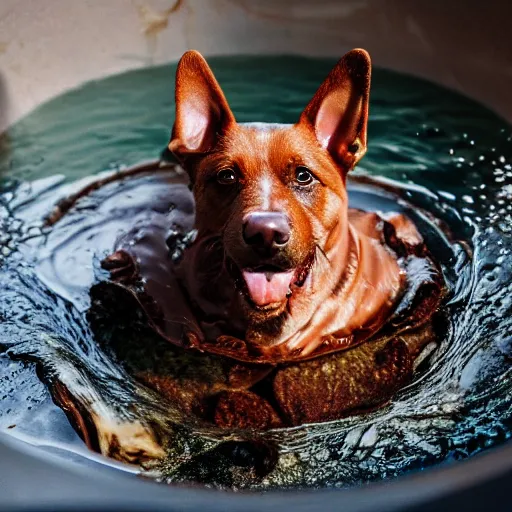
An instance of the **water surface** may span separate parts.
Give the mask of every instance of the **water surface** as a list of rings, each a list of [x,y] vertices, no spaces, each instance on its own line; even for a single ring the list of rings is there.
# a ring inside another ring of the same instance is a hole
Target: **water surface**
[[[174,428],[184,451],[170,451],[168,464],[158,471],[172,481],[195,479],[210,484],[252,488],[342,486],[389,477],[440,462],[462,459],[507,440],[511,436],[512,398],[512,305],[512,147],[510,126],[485,108],[457,94],[412,77],[377,69],[373,79],[367,153],[355,173],[383,177],[393,188],[392,200],[416,219],[425,235],[432,239],[453,293],[446,307],[450,317],[442,343],[415,380],[388,405],[375,412],[328,423],[273,431],[263,435],[264,440],[278,447],[277,465],[266,477],[258,479],[241,472],[196,470],[223,458],[219,447],[225,440],[219,433]],[[123,74],[91,83],[48,102],[12,127],[3,137],[0,155],[0,314],[0,427],[10,433],[49,447],[52,451],[88,453],[61,411],[53,403],[41,378],[100,379],[120,404],[137,403],[141,414],[157,414],[156,398],[137,385],[97,346],[84,317],[89,304],[88,287],[98,274],[98,261],[111,246],[112,236],[105,233],[105,211],[98,207],[100,196],[83,201],[70,217],[51,231],[42,227],[42,220],[55,203],[100,173],[115,171],[144,160],[157,158],[168,140],[173,119],[173,79],[175,66],[161,66]],[[211,63],[238,121],[294,122],[334,63],[330,60],[290,57],[212,58]],[[145,177],[136,183],[110,185],[121,188],[125,203],[108,206],[120,218],[137,213],[137,198],[141,190],[161,191],[157,178]],[[452,244],[438,234],[433,218],[442,220],[461,244]],[[353,203],[372,193],[355,187],[350,195]],[[193,456],[180,466],[175,459],[186,450]],[[80,251],[64,250],[78,239]]]

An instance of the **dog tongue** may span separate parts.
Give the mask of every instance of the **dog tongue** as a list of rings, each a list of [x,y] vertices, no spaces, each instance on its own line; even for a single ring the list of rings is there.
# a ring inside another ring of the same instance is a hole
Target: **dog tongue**
[[[259,306],[267,305],[271,303],[284,301],[290,288],[290,284],[293,276],[294,271],[282,272],[255,272],[243,271],[243,275],[252,301]]]

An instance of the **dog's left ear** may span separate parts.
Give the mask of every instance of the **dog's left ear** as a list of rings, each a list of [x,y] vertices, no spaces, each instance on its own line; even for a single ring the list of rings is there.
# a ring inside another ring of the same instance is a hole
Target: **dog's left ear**
[[[181,58],[177,68],[175,96],[176,106],[176,116],[171,139],[168,149],[181,160],[192,154],[199,154],[206,153],[214,147],[218,140],[235,121],[224,95],[208,64],[198,51],[188,51]]]
[[[371,61],[367,51],[360,49],[356,49],[346,53],[329,74],[316,93],[300,117],[299,123],[305,123],[313,128],[317,139],[321,146],[328,150],[331,156],[344,172],[349,172],[365,154],[367,147],[367,131],[368,109],[371,73]]]

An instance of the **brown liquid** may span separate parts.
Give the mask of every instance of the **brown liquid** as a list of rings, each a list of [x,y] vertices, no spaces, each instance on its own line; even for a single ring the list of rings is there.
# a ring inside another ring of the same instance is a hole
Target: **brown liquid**
[[[422,317],[408,318],[406,328],[425,323],[441,297],[442,279],[414,226],[400,215],[394,215],[389,222],[373,213],[366,214],[360,210],[350,210],[349,249],[344,279],[327,311],[311,312],[321,319],[313,321],[314,327],[306,330],[306,335],[293,333],[289,342],[293,347],[284,356],[280,347],[260,348],[256,352],[245,344],[243,316],[238,289],[223,266],[222,248],[214,238],[198,239],[184,245],[193,225],[193,200],[184,180],[178,185],[175,177],[168,182],[173,185],[172,192],[159,203],[149,196],[146,207],[150,213],[144,221],[129,227],[115,245],[115,253],[102,263],[111,273],[112,281],[139,303],[146,313],[151,326],[163,337],[174,344],[227,356],[251,363],[271,363],[296,361],[347,348],[368,339],[384,328],[392,311],[400,305],[400,299],[413,287],[421,289],[408,267],[415,257],[421,257],[424,266],[431,269],[431,277],[425,272],[421,277],[425,282],[421,285],[434,291],[429,300],[430,310],[423,308]],[[213,301],[202,293],[208,287]],[[180,265],[173,262],[169,254],[181,260]],[[168,216],[158,213],[167,211],[172,203],[172,208]],[[342,325],[335,331],[329,331],[332,325]],[[396,262],[399,257],[402,268]]]
[[[360,328],[320,337],[323,342],[310,352],[294,352],[284,361],[278,352],[248,350],[243,331],[243,318],[231,316],[229,308],[236,290],[230,277],[214,264],[224,260],[214,253],[219,247],[208,240],[194,239],[192,231],[194,204],[184,177],[167,169],[152,178],[158,185],[158,194],[137,195],[137,209],[133,219],[125,216],[118,220],[127,226],[122,230],[113,222],[121,236],[113,242],[114,253],[102,261],[102,267],[110,272],[110,280],[103,280],[91,288],[92,305],[89,316],[99,336],[108,325],[126,324],[143,313],[150,331],[137,342],[144,351],[144,340],[151,331],[162,340],[182,349],[200,352],[197,356],[181,355],[169,346],[168,358],[176,358],[168,369],[159,370],[131,362],[125,347],[113,337],[109,342],[137,378],[178,405],[184,413],[231,428],[265,428],[339,418],[351,412],[374,406],[385,400],[411,378],[414,360],[425,346],[436,339],[428,324],[442,297],[443,281],[420,237],[410,224],[397,223],[397,227],[374,214],[350,210],[352,243],[357,243],[357,264],[352,267],[346,285],[340,287],[339,309],[344,312],[343,297],[359,296],[358,300],[367,307],[362,315],[349,315],[351,322]],[[400,289],[394,301],[383,301],[383,297],[362,286],[363,296],[358,289],[357,280],[381,279],[385,266],[377,266],[378,272],[371,276],[375,262],[364,253],[375,254],[375,247],[388,246],[386,254],[388,264],[400,268]],[[204,283],[200,274],[203,257],[211,263],[218,277],[216,314],[205,318],[197,306],[202,297],[193,294],[203,289]],[[124,200],[112,186],[103,201],[118,207]],[[179,270],[187,269],[192,288],[185,288]],[[183,377],[180,365],[186,365],[188,377]],[[369,322],[361,327],[361,318],[370,318]],[[352,349],[344,356],[345,350],[359,344],[361,348]],[[141,174],[151,170],[150,166],[139,169]],[[145,179],[131,177],[135,185]],[[247,415],[259,407],[261,414]],[[338,389],[332,398],[328,390]],[[194,271],[198,272],[197,281],[193,281]],[[62,210],[53,220],[66,214]],[[130,169],[128,177],[138,173]],[[317,395],[325,387],[326,393]],[[207,357],[204,352],[215,354]]]

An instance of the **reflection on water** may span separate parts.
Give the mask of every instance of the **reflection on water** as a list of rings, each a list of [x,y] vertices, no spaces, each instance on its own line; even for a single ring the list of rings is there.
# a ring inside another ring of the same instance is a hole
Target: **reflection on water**
[[[127,409],[133,419],[151,417],[159,429],[172,439],[165,465],[155,470],[174,481],[194,479],[215,484],[248,487],[342,486],[395,475],[440,461],[464,458],[511,437],[512,283],[512,146],[509,126],[484,108],[451,92],[413,78],[376,69],[374,75],[369,133],[369,151],[356,173],[385,177],[380,186],[391,195],[378,206],[385,209],[389,199],[408,211],[434,246],[452,289],[446,333],[441,344],[414,381],[386,407],[366,415],[327,423],[250,435],[229,435],[204,426],[186,424],[180,412],[134,381],[94,340],[84,315],[89,305],[88,286],[100,273],[98,261],[111,249],[113,238],[126,227],[127,221],[148,215],[139,202],[143,196],[172,193],[173,185],[163,185],[162,176],[145,176],[129,182],[113,184],[84,200],[53,229],[44,228],[42,220],[56,201],[89,182],[90,176],[156,157],[167,142],[172,121],[173,67],[167,66],[129,73],[92,83],[49,102],[12,128],[0,153],[1,196],[0,201],[0,343],[5,351],[0,357],[0,426],[13,434],[26,436],[56,448],[83,451],[83,444],[38,377],[49,383],[60,381],[77,389],[91,385],[109,399],[114,409]],[[239,121],[293,122],[333,64],[330,60],[254,57],[217,59],[211,63]],[[383,195],[356,182],[351,189],[351,203]],[[440,219],[463,245],[451,244],[442,236],[433,219]],[[108,195],[117,186],[116,203],[108,202]],[[257,439],[264,448],[256,449],[246,441]],[[267,464],[266,471],[253,470],[260,463]]]

